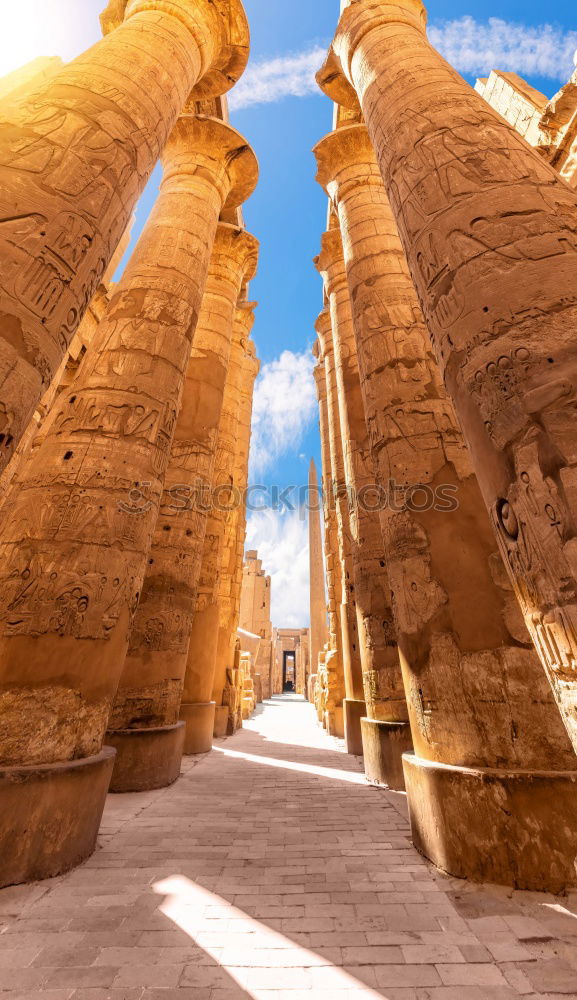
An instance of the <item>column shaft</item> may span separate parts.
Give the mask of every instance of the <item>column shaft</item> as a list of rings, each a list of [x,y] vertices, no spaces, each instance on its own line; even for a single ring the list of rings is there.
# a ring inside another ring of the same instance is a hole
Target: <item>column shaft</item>
[[[215,687],[215,675],[220,633],[220,593],[225,547],[226,519],[229,513],[226,508],[234,504],[232,473],[236,443],[235,432],[237,428],[243,348],[239,337],[235,313],[229,362],[224,391],[218,433],[211,504],[207,522],[199,582],[198,594],[186,664],[181,717],[187,724],[186,753],[205,752],[211,748],[215,706],[221,706],[222,690],[217,694]]]
[[[316,327],[324,359],[327,400],[327,416],[331,482],[331,493],[330,502],[333,506],[336,529],[335,573],[339,575],[338,592],[340,596],[340,602],[337,607],[338,622],[341,639],[341,664],[345,698],[352,697],[356,680],[361,672],[354,590],[354,580],[352,558],[352,542],[350,524],[349,496],[346,482],[335,361],[334,342],[331,313],[328,307],[319,316]],[[340,713],[337,717],[337,730],[341,727]],[[344,737],[344,714],[342,720],[342,734]],[[345,712],[341,705],[340,711]]]
[[[318,666],[319,653],[324,647],[328,639],[327,616],[322,548],[321,515],[322,496],[319,490],[315,462],[311,460],[309,472],[309,557],[310,579],[310,645],[311,673],[316,674]]]
[[[236,429],[234,433],[234,454],[231,509],[226,512],[222,568],[219,590],[220,627],[216,662],[214,696],[218,706],[228,705],[228,718],[227,731],[229,735],[242,724],[242,695],[239,689],[240,676],[231,675],[240,610],[243,559],[246,534],[246,501],[254,384],[260,366],[257,360],[254,345],[248,338],[254,321],[253,303],[242,303],[237,314],[237,331],[242,350],[236,391],[238,406],[236,413],[229,426]],[[224,715],[221,711],[221,726]]]
[[[327,379],[323,348],[324,339],[321,334],[312,351],[319,361],[314,370],[319,406],[322,471],[325,559],[327,578],[329,631],[327,646],[320,651],[315,696],[315,703],[319,719],[330,731],[335,729],[335,719],[339,718],[340,724],[339,734],[344,736],[344,725],[342,717],[342,703],[344,695],[343,650],[343,640],[340,625],[340,613],[342,582],[332,468],[327,393]]]
[[[317,327],[319,337],[325,336],[323,346],[327,387],[327,407],[331,461],[331,469],[338,530],[339,556],[341,579],[341,595],[340,620],[343,639],[343,666],[347,698],[354,698],[356,691],[362,690],[362,675],[357,622],[353,562],[353,544],[350,515],[350,498],[345,470],[345,461],[335,353],[335,339],[332,311],[320,315],[324,318]],[[321,333],[321,324],[325,327]]]

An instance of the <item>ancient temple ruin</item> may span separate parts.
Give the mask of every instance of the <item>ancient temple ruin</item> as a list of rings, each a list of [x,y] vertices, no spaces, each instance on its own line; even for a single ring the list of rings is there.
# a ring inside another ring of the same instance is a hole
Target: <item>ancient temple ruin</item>
[[[266,574],[255,550],[246,551],[244,564],[239,621],[240,628],[258,637],[259,643],[254,662],[254,672],[258,678],[258,685],[260,693],[260,700],[270,698],[271,694],[280,692],[273,690],[273,628],[271,620],[271,577]]]
[[[82,987],[137,1000],[201,996],[291,1000],[290,994],[420,1000],[577,996],[577,337],[577,73],[550,99],[515,74],[494,69],[472,89],[430,44],[422,0],[343,0],[317,86],[332,101],[333,125],[313,149],[327,214],[314,263],[320,283],[313,352],[323,461],[308,471],[310,624],[286,628],[271,615],[272,580],[256,548],[245,551],[253,397],[260,366],[252,333],[260,240],[247,229],[242,207],[258,185],[259,167],[250,140],[236,129],[226,100],[249,62],[250,28],[241,0],[110,0],[101,17],[103,40],[70,63],[44,57],[0,80],[0,892],[10,904],[0,938],[0,991],[4,988],[2,948],[13,934],[11,905],[26,924],[21,998],[83,1000]],[[56,911],[79,905],[57,930],[86,978],[44,974],[42,942],[52,900]],[[114,273],[130,244],[136,204],[156,164],[163,167],[159,195],[118,282]],[[107,907],[108,925],[93,920],[97,907]],[[75,920],[93,940],[74,936]]]

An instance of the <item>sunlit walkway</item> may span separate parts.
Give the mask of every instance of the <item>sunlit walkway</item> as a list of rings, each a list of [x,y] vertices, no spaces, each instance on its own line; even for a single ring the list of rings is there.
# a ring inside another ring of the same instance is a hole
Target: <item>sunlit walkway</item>
[[[242,732],[199,761],[185,761],[183,778],[172,788],[155,793],[110,797],[97,854],[81,868],[51,882],[0,892],[0,995],[51,1000],[300,1000],[507,1000],[518,997],[577,997],[577,896],[567,899],[472,886],[438,875],[410,846],[403,797],[366,786],[359,763],[317,727],[312,708],[298,698],[284,697],[266,703]]]

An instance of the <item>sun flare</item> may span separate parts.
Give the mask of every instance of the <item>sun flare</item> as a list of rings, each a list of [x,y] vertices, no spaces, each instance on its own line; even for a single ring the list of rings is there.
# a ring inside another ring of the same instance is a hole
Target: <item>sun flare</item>
[[[17,4],[11,5],[2,14],[3,27],[0,36],[0,77],[7,74],[39,56],[59,54],[52,50],[51,43],[57,34],[52,28],[54,9],[53,0],[20,0]]]

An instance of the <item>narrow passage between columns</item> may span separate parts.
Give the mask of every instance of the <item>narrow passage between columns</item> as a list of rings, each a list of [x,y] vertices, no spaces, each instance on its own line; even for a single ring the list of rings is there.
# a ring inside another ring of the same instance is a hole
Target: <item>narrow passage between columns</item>
[[[316,723],[314,708],[298,696],[289,694],[268,699],[232,738],[216,741],[212,754],[184,760],[182,779],[171,787],[152,792],[109,796],[96,853],[79,868],[59,878],[4,890],[0,896],[0,994],[16,1000],[300,1000],[504,1000],[577,996],[577,894],[562,897],[475,886],[440,874],[411,847],[404,795],[367,785],[359,759],[345,753],[344,742],[328,736]]]

